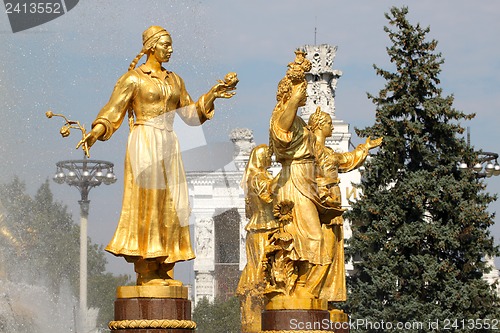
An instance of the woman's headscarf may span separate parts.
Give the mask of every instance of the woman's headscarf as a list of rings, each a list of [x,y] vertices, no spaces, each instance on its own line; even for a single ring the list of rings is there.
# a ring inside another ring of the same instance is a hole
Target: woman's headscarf
[[[268,152],[268,147],[266,144],[262,144],[255,147],[251,152],[250,157],[245,170],[242,181],[241,181],[240,185],[243,189],[246,196],[248,190],[248,182],[256,172],[260,171],[266,167],[265,162],[267,158]]]
[[[129,66],[129,70],[133,70],[140,59],[145,54],[151,49],[155,46],[159,39],[164,36],[170,36],[170,34],[163,28],[159,26],[151,26],[143,32],[142,36],[143,42],[143,46],[141,51],[134,59]]]

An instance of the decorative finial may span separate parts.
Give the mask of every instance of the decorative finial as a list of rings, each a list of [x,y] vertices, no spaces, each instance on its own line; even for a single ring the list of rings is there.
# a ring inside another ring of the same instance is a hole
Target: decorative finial
[[[79,121],[75,121],[67,119],[68,118],[61,114],[55,114],[50,110],[45,113],[45,114],[47,118],[57,117],[61,117],[65,120],[65,124],[60,128],[60,134],[64,137],[68,137],[70,134],[70,130],[71,128],[80,130],[82,134],[82,139],[85,139],[86,133],[87,135],[86,130],[83,125],[81,125]],[[89,149],[87,143],[82,144],[82,148],[84,151],[86,156],[90,158]]]

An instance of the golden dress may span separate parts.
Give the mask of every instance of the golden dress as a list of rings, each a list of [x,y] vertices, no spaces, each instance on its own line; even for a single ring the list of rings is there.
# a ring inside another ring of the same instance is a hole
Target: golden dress
[[[319,194],[316,179],[316,168],[314,147],[316,139],[315,135],[311,132],[302,118],[298,116],[295,117],[289,131],[285,131],[276,124],[275,119],[278,115],[277,110],[271,119],[270,130],[270,136],[277,161],[282,164],[282,168],[277,185],[278,191],[276,199],[277,203],[287,200],[294,201],[293,216],[293,222],[285,226],[285,230],[293,236],[294,244],[294,250],[289,259],[307,261],[312,264],[327,265],[332,262],[331,257],[323,236],[322,226],[320,222],[318,211],[324,209],[320,202]]]
[[[246,213],[250,220],[244,229],[247,231],[246,242],[246,247],[247,263],[241,275],[236,293],[242,295],[247,291],[258,288],[264,279],[262,262],[266,255],[265,248],[269,243],[269,233],[279,226],[273,215],[272,208],[272,200],[270,190],[270,183],[273,181],[271,176],[266,170],[254,172],[248,179],[248,188],[246,208]]]
[[[162,69],[161,73],[156,75],[145,64],[124,74],[118,81],[108,103],[102,108],[92,126],[102,124],[106,129],[100,140],[108,140],[121,124],[129,111],[135,117],[135,121],[128,119],[131,125],[125,161],[123,204],[120,218],[115,233],[106,250],[118,256],[146,258],[160,258],[166,264],[195,258],[191,244],[189,226],[189,216],[190,212],[186,180],[177,137],[173,129],[174,117],[176,113],[189,125],[199,125],[213,116],[213,107],[206,110],[203,95],[198,102],[194,102],[186,90],[183,80],[177,74]]]
[[[261,332],[261,313],[264,308],[264,296],[265,282],[263,261],[266,257],[266,248],[270,243],[269,236],[272,231],[278,228],[278,224],[273,215],[272,206],[273,202],[272,195],[272,186],[273,178],[267,170],[267,165],[262,165],[262,160],[268,151],[264,144],[255,148],[252,152],[241,184],[246,194],[246,203],[245,212],[249,221],[245,228],[247,232],[246,239],[246,250],[247,262],[242,272],[236,291],[241,300],[241,310],[242,332]]]

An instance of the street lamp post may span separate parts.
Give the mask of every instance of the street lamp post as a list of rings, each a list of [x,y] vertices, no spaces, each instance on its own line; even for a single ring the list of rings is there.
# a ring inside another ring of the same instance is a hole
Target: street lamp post
[[[473,171],[477,179],[484,178],[488,178],[492,176],[496,176],[500,175],[500,166],[498,160],[499,154],[492,152],[486,152],[478,151],[476,161],[471,164],[464,161],[458,163],[458,168],[461,170],[465,170],[469,169]],[[467,147],[470,147],[470,129],[471,128],[467,127]],[[495,162],[493,165],[493,161]]]
[[[496,176],[500,175],[500,166],[497,160],[499,155],[497,153],[489,152],[479,152],[478,155],[477,160],[474,164],[469,166],[466,162],[461,162],[458,167],[462,170],[472,169],[475,174],[477,178],[488,178],[492,176]],[[495,162],[493,165],[493,161]]]
[[[78,189],[81,195],[81,200],[78,201],[80,205],[80,277],[80,311],[79,332],[85,332],[87,313],[87,226],[90,200],[88,198],[89,191],[94,187],[104,184],[109,185],[116,182],[116,177],[113,172],[113,163],[100,160],[92,160],[85,158],[82,160],[70,160],[56,162],[57,170],[52,180],[59,184],[65,183]]]

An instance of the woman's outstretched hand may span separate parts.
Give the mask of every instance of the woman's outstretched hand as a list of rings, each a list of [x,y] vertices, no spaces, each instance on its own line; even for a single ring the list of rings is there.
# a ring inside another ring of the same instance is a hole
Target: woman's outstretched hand
[[[366,144],[368,149],[371,149],[380,146],[383,140],[383,137],[382,137],[375,139],[372,140],[370,137],[368,137],[365,144]]]
[[[224,80],[218,80],[218,83],[212,87],[210,91],[215,98],[231,98],[237,93],[234,91],[239,80],[236,73],[230,72],[225,76]]]
[[[104,134],[105,130],[104,126],[101,124],[97,124],[93,129],[82,138],[78,144],[77,143],[76,149],[79,149],[81,146],[84,151],[87,157],[90,157],[89,149],[98,139],[100,137]]]

